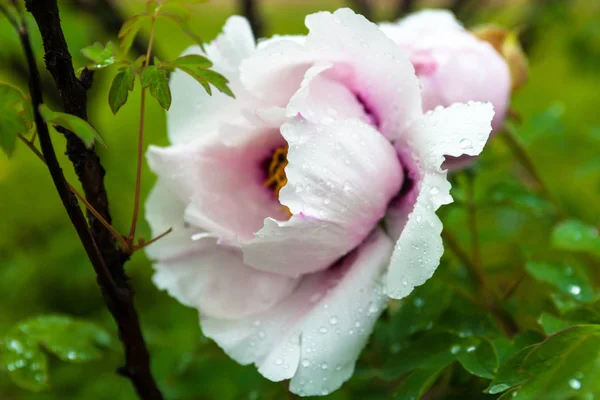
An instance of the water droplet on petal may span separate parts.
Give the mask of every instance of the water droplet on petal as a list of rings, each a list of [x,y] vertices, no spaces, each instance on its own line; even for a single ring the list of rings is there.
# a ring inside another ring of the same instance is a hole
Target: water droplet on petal
[[[324,361],[321,365],[321,369],[325,370],[328,369],[328,364],[325,362]]]
[[[338,321],[337,317],[333,316],[329,318],[329,322],[331,325],[335,325],[339,322]]]
[[[319,330],[320,333],[324,334],[328,332],[328,329],[325,327],[321,327]]]
[[[303,359],[302,362],[302,366],[305,367],[309,367],[310,365],[310,361],[307,359]]]
[[[470,149],[472,148],[472,144],[471,140],[465,138],[461,140],[460,140],[459,144],[462,149]]]

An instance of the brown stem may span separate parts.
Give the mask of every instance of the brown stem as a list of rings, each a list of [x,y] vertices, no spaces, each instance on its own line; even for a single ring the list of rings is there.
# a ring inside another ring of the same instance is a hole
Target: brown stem
[[[239,5],[240,13],[245,16],[248,20],[252,28],[256,40],[264,35],[264,25],[263,20],[261,14],[259,10],[258,1],[260,0],[239,0]]]
[[[146,247],[161,239],[166,236],[172,232],[172,228],[169,228],[169,229],[161,234],[150,240],[142,243],[136,246],[134,246],[133,251],[137,251]]]
[[[112,234],[92,213],[87,214],[90,224],[89,229],[77,200],[70,191],[55,156],[47,126],[41,117],[38,108],[42,101],[41,86],[37,67],[26,30],[22,28],[20,35],[31,73],[30,88],[41,147],[56,187],[94,267],[107,306],[118,326],[120,338],[124,346],[126,363],[118,372],[130,379],[140,399],[162,400],[162,396],[150,372],[150,359],[141,330],[138,316],[133,303],[133,294],[123,267],[128,255],[119,249]],[[60,23],[59,11],[56,0],[26,0],[27,9],[31,12],[36,21],[40,31],[45,52],[46,65],[54,79],[66,112],[87,120],[87,86],[78,80],[74,72],[70,55]],[[104,185],[104,170],[94,150],[86,148],[82,141],[71,132],[62,130],[67,140],[67,154],[84,189],[85,197],[93,208],[104,218],[105,222],[111,223],[107,197]]]

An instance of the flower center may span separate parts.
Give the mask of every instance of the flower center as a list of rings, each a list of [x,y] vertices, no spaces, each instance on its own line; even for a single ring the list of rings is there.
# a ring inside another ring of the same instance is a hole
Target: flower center
[[[286,146],[275,149],[268,166],[268,175],[267,179],[264,183],[265,188],[266,187],[272,188],[275,195],[278,199],[280,190],[287,184],[287,178],[285,172],[285,168],[288,164],[287,158],[288,146]]]

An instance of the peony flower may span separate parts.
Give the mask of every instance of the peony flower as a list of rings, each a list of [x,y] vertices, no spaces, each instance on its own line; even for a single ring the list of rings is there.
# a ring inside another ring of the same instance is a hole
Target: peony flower
[[[407,53],[415,68],[416,73],[422,86],[423,107],[425,111],[432,110],[438,106],[448,106],[456,102],[477,101],[489,101],[494,105],[495,115],[491,126],[497,130],[503,123],[509,102],[511,90],[511,77],[508,65],[502,56],[487,41],[481,40],[462,26],[448,10],[425,10],[413,14],[393,24],[381,24],[381,29]]]
[[[423,114],[419,81],[405,53],[374,24],[344,8],[333,13],[323,12],[307,16],[308,36],[271,38],[256,45],[247,21],[239,17],[230,17],[221,35],[205,49],[215,68],[229,79],[236,100],[217,93],[211,99],[191,77],[177,71],[172,77],[173,102],[168,117],[169,148],[150,147],[147,160],[159,179],[146,204],[146,216],[154,234],[173,226],[173,233],[148,248],[148,256],[155,260],[154,282],[182,303],[198,310],[203,333],[214,340],[228,355],[241,364],[255,364],[261,374],[272,381],[290,380],[289,390],[300,395],[325,395],[340,387],[352,375],[356,361],[389,297],[403,298],[433,275],[443,251],[441,236],[442,225],[435,212],[441,205],[451,203],[450,185],[441,166],[445,156],[479,155],[490,133],[494,107],[488,103],[455,104]],[[199,47],[191,47],[185,54],[201,52]]]

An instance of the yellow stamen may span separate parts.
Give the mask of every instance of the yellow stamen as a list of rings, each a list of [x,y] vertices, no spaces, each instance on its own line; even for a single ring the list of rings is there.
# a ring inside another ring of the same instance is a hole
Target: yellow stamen
[[[264,184],[265,187],[271,187],[273,190],[276,197],[278,198],[280,191],[287,183],[287,178],[285,172],[285,168],[288,164],[287,158],[288,146],[286,146],[276,149],[273,154],[268,169],[268,177]],[[287,207],[283,205],[283,210],[287,212],[290,216],[292,215]]]

